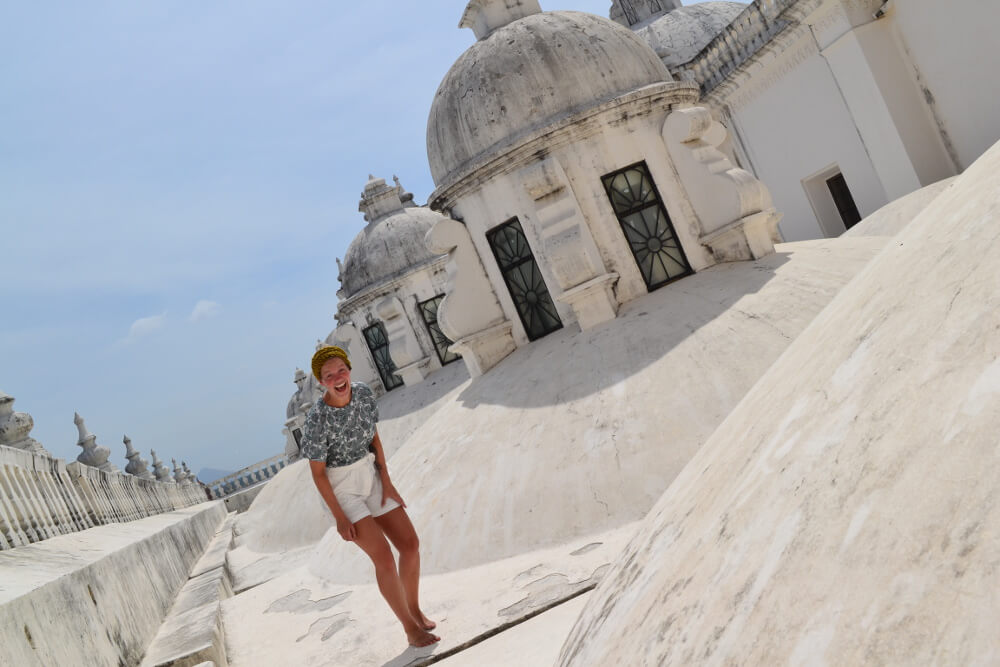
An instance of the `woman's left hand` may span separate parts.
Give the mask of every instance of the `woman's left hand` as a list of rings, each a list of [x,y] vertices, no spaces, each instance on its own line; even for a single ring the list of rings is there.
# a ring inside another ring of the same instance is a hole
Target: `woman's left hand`
[[[405,508],[406,504],[390,480],[386,479],[382,481],[383,492],[382,497],[382,506],[384,507],[386,503],[389,499],[392,499],[399,503],[401,507]]]

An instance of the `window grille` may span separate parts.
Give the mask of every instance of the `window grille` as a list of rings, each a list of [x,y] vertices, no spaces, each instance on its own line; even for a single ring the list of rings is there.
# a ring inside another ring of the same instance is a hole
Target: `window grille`
[[[685,254],[677,238],[672,223],[652,180],[645,162],[641,162],[602,177],[602,181],[612,206],[648,289],[652,291],[672,281],[693,273]]]
[[[441,330],[437,320],[438,309],[445,296],[442,294],[418,304],[418,309],[431,337],[436,352],[441,364],[445,365],[459,359],[460,355],[450,352],[449,348],[453,342]]]
[[[561,328],[562,324],[518,219],[514,218],[488,232],[487,238],[529,340],[535,340]]]
[[[394,373],[397,369],[389,353],[389,345],[386,332],[381,322],[377,322],[363,330],[363,334],[368,347],[374,360],[381,380],[387,392],[402,385],[404,381]]]

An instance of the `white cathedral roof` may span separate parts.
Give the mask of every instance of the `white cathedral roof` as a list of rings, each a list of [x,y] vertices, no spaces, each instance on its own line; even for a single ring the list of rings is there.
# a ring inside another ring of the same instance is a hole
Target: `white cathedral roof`
[[[435,184],[439,186],[454,179],[474,163],[500,151],[522,137],[557,120],[645,86],[671,79],[670,74],[646,43],[629,30],[607,19],[577,11],[537,12],[505,23],[490,15],[491,24],[477,33],[487,32],[456,61],[439,86],[430,111],[427,129],[428,159]],[[476,8],[471,4],[461,25],[478,29],[469,13]]]
[[[353,240],[347,249],[340,276],[342,285],[339,295],[345,300],[367,289],[406,274],[440,257],[427,249],[424,239],[429,229],[444,216],[424,207],[412,205],[412,196],[399,186],[387,186],[384,179],[369,177],[358,209],[363,212],[368,224]]]
[[[668,68],[682,65],[690,61],[747,7],[745,3],[724,1],[712,1],[678,8],[669,12],[633,26],[633,30],[649,44]]]

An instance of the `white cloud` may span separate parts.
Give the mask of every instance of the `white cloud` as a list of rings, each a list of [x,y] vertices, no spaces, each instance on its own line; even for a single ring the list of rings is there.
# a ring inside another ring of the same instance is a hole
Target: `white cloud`
[[[195,322],[215,316],[218,312],[219,308],[219,304],[215,302],[207,300],[199,300],[190,314],[189,319],[191,322]]]
[[[163,327],[166,321],[167,312],[162,314],[138,319],[131,324],[127,340],[131,341],[150,334]]]

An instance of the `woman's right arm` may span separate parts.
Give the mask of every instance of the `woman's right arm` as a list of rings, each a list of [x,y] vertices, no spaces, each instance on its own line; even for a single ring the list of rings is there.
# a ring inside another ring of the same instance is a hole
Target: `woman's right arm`
[[[321,496],[335,517],[338,532],[345,541],[353,541],[356,536],[356,530],[343,511],[338,502],[326,473],[326,465],[324,461],[309,460],[313,480]]]

